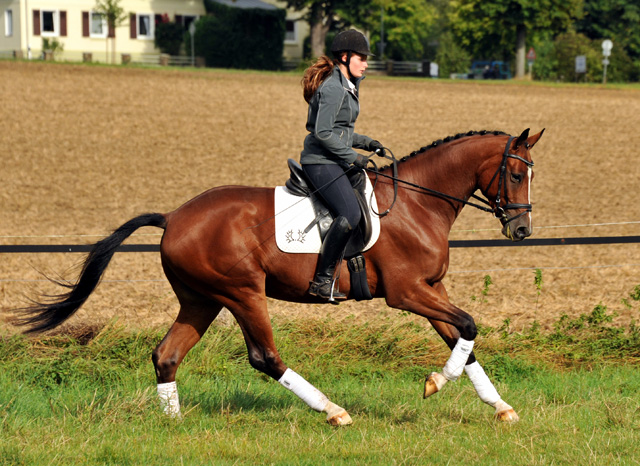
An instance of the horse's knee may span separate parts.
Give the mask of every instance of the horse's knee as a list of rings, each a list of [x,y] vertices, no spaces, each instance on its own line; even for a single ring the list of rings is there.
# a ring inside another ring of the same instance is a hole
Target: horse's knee
[[[176,353],[167,355],[162,352],[159,347],[152,352],[152,360],[156,373],[158,383],[163,383],[175,381],[175,376],[179,363],[179,359]]]
[[[286,369],[278,354],[265,350],[264,351],[257,349],[251,349],[248,354],[250,365],[255,369],[268,375],[276,380],[280,378]]]

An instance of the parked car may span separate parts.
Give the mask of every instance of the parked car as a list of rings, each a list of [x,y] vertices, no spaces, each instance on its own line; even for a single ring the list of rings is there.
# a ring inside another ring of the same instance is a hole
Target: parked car
[[[512,76],[509,64],[502,61],[477,60],[472,62],[471,70],[468,75],[468,79],[511,79]]]

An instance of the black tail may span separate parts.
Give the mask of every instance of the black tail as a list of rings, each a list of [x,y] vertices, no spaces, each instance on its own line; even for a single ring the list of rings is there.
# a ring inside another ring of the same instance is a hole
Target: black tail
[[[19,310],[24,315],[14,320],[17,325],[32,326],[24,333],[32,333],[45,331],[56,327],[73,315],[83,304],[99,283],[101,277],[117,249],[133,232],[144,226],[153,226],[165,228],[166,220],[163,215],[156,213],[150,213],[141,215],[128,221],[116,230],[108,237],[96,243],[85,261],[79,277],[75,285],[57,283],[68,288],[68,292],[52,297],[53,301],[46,303],[36,302],[33,306]]]

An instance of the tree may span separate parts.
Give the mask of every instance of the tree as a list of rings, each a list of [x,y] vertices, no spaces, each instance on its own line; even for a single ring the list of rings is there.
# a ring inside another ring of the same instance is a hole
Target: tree
[[[511,59],[515,48],[516,62],[516,77],[524,77],[527,32],[542,31],[553,31],[555,35],[566,31],[581,14],[582,0],[452,0],[452,14],[451,19],[453,31],[467,50],[476,57]]]
[[[615,60],[631,60],[633,70],[629,74],[628,79],[636,81],[640,80],[640,27],[640,3],[636,0],[584,0],[584,16],[576,23],[576,31],[601,44],[603,39],[610,39],[615,43],[612,52],[612,69]]]
[[[383,54],[380,47],[381,28],[384,30],[384,56],[397,60],[421,60],[426,57],[429,38],[432,37],[437,16],[437,9],[434,1],[416,0],[373,0],[369,6],[369,10],[366,15],[363,11],[358,17],[350,20],[371,33],[372,48],[380,58]]]
[[[108,28],[107,41],[107,54],[108,52],[108,39],[112,38],[112,63],[115,63],[115,55],[116,51],[115,38],[115,29],[125,23],[127,16],[120,4],[120,0],[96,0],[96,4],[94,7],[94,11],[102,16],[102,18],[106,20]]]
[[[338,26],[347,27],[345,26],[363,24],[365,17],[372,12],[371,7],[375,0],[286,0],[287,8],[293,8],[298,11],[307,10],[305,18],[309,23],[310,27],[310,31],[311,53],[312,57],[317,57],[325,53],[325,45],[328,32]],[[362,21],[358,20],[362,17]]]

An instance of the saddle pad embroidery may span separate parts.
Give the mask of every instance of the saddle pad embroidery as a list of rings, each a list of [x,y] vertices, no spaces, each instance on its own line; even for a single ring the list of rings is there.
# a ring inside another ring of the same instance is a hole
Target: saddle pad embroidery
[[[315,212],[313,208],[311,198],[294,196],[283,186],[277,186],[274,194],[275,212],[275,228],[276,244],[281,251],[288,253],[319,253],[322,244],[319,229],[316,224],[305,234],[305,229],[315,220]],[[371,197],[372,187],[369,179],[366,179],[365,197],[371,213],[372,235],[364,250],[368,250],[376,243],[380,233],[380,219],[372,210],[378,211],[375,196]]]

